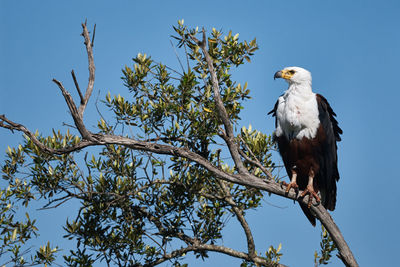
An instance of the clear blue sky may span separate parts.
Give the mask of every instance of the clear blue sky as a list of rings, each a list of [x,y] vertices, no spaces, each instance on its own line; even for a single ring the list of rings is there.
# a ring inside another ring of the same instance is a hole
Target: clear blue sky
[[[343,140],[339,145],[339,165],[341,176],[338,186],[338,201],[336,209],[332,214],[361,266],[392,266],[396,264],[400,237],[398,228],[400,224],[398,202],[400,149],[399,142],[400,122],[398,104],[400,89],[398,84],[400,55],[400,1],[156,1],[50,1],[1,1],[0,6],[0,113],[33,129],[48,135],[52,128],[66,130],[62,123],[71,121],[59,89],[51,81],[52,77],[61,80],[67,88],[73,89],[70,71],[74,69],[83,87],[87,80],[87,60],[82,41],[80,23],[87,18],[89,25],[97,24],[95,47],[96,78],[95,91],[84,119],[92,130],[98,118],[94,108],[94,101],[98,95],[101,100],[109,90],[112,94],[128,93],[121,81],[121,68],[126,64],[131,64],[131,58],[139,52],[150,54],[154,59],[178,67],[174,52],[170,44],[171,26],[183,18],[188,26],[203,26],[207,29],[214,27],[240,34],[242,40],[256,37],[260,47],[251,63],[235,71],[235,78],[240,82],[247,81],[253,98],[247,102],[242,118],[241,126],[250,124],[267,134],[273,132],[273,119],[266,115],[287,85],[282,81],[273,81],[273,73],[286,66],[301,66],[313,72],[313,90],[327,97],[337,114],[340,125],[344,131]],[[291,201],[277,197],[266,197],[264,207],[248,213],[249,223],[253,229],[258,249],[264,252],[271,243],[275,246],[282,242],[284,255],[281,262],[290,266],[313,266],[313,251],[319,248],[319,227],[313,228],[302,214],[298,206]],[[39,218],[40,237],[37,245],[48,239],[59,246],[68,245],[62,239],[61,223],[65,222],[66,216],[73,216],[73,210],[65,208],[63,212],[47,211],[34,212]],[[225,232],[223,244],[239,249],[245,249],[245,240],[236,223],[231,219],[232,224]],[[205,263],[188,257],[189,266],[239,265],[240,261],[213,254]],[[0,129],[0,160],[4,159],[6,145],[16,146],[22,137]],[[331,266],[341,266],[341,262],[334,258]],[[269,204],[285,207],[277,208]]]

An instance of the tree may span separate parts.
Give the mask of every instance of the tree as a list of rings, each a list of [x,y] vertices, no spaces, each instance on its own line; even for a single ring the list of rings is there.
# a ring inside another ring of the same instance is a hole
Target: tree
[[[93,90],[95,75],[93,48],[95,28],[91,39],[86,24],[82,24],[84,41],[88,56],[89,82],[83,95],[73,70],[72,75],[79,98],[79,107],[61,81],[53,79],[63,95],[74,122],[70,132],[53,131],[53,136],[44,137],[11,120],[4,115],[0,115],[0,127],[24,133],[24,142],[16,148],[9,148],[1,171],[9,186],[0,193],[2,214],[0,221],[2,243],[0,255],[7,255],[15,265],[53,263],[58,250],[48,243],[31,256],[30,261],[23,259],[22,245],[37,233],[35,222],[26,214],[26,220],[18,220],[13,217],[18,205],[28,205],[37,199],[45,199],[47,203],[44,208],[54,208],[74,199],[82,203],[75,219],[65,222],[66,238],[76,240],[77,248],[64,257],[65,263],[71,266],[90,266],[97,261],[124,266],[153,266],[169,260],[176,266],[180,266],[185,255],[190,252],[203,259],[212,251],[243,259],[243,266],[281,266],[279,248],[270,247],[263,256],[256,251],[251,230],[245,218],[246,210],[258,208],[265,192],[307,203],[308,197],[301,199],[294,193],[287,193],[272,173],[275,166],[271,159],[270,149],[274,146],[270,136],[244,126],[236,135],[243,101],[249,98],[249,88],[232,80],[230,69],[245,64],[258,48],[256,40],[240,42],[238,36],[231,33],[223,37],[221,32],[214,28],[207,38],[205,30],[189,29],[180,21],[175,28],[177,47],[186,49],[187,65],[180,73],[154,60],[145,54],[138,54],[133,60],[135,65],[123,69],[123,81],[133,96],[128,99],[108,93],[104,103],[114,113],[115,121],[108,121],[101,116],[96,134],[89,130],[82,119]],[[334,249],[338,248],[340,257],[347,266],[357,266],[356,261],[336,225],[323,206],[315,203],[311,208],[328,232],[323,237],[321,256],[316,255],[316,262],[325,263]],[[238,251],[217,244],[229,216],[237,218],[247,238],[247,251]],[[99,150],[87,149],[96,146]]]

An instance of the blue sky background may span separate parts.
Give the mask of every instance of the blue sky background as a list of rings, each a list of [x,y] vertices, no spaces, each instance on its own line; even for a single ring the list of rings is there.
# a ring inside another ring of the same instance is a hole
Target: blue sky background
[[[131,65],[131,58],[140,52],[150,54],[153,59],[178,68],[178,63],[170,42],[173,26],[182,17],[187,25],[221,29],[226,32],[240,33],[240,40],[256,38],[260,47],[252,61],[234,72],[236,80],[243,83],[247,81],[253,98],[246,103],[240,127],[250,124],[255,128],[269,134],[273,131],[274,120],[266,115],[273,106],[277,98],[287,87],[286,82],[273,80],[273,73],[286,66],[301,66],[313,72],[313,89],[327,98],[337,114],[340,125],[344,131],[343,140],[339,145],[339,168],[341,176],[338,186],[338,200],[336,209],[332,214],[361,266],[392,266],[397,262],[400,234],[398,229],[400,222],[397,202],[399,193],[399,138],[400,122],[398,104],[399,95],[400,59],[400,1],[393,1],[149,1],[10,1],[0,0],[0,113],[34,130],[38,129],[44,134],[50,134],[52,128],[66,130],[61,123],[72,121],[57,86],[51,82],[52,77],[59,80],[75,94],[70,72],[74,68],[82,88],[87,81],[87,59],[82,41],[80,23],[87,18],[90,26],[97,24],[94,53],[96,68],[95,90],[85,115],[85,121],[92,130],[99,117],[94,107],[95,98],[104,99],[106,92],[128,94],[121,80],[121,70],[125,64]],[[284,255],[281,262],[290,266],[313,266],[313,252],[319,249],[320,228],[311,226],[297,205],[286,199],[266,196],[263,207],[248,213],[248,220],[253,229],[258,251],[265,251],[271,244],[275,246],[282,242]],[[69,246],[62,238],[61,224],[74,215],[73,204],[58,211],[33,211],[39,219],[40,236],[34,244],[42,244],[48,239],[61,247]],[[236,222],[232,219],[224,234],[223,244],[238,249],[245,249],[245,239]],[[205,263],[189,256],[186,261],[191,266],[239,265],[241,261],[224,256],[212,255]],[[4,159],[6,145],[15,146],[22,140],[21,135],[0,129],[0,161]],[[331,266],[342,266],[339,260],[333,258]]]

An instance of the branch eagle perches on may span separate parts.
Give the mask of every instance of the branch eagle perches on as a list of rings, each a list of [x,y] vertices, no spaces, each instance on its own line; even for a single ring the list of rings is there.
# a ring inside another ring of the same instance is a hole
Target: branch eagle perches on
[[[195,149],[193,144],[187,143],[183,146],[178,146],[171,142],[158,143],[156,139],[144,141],[131,137],[115,135],[110,132],[93,133],[87,129],[84,123],[83,116],[94,87],[95,75],[95,69],[93,52],[94,30],[92,40],[85,22],[82,33],[88,57],[89,73],[89,78],[86,90],[83,95],[73,70],[71,74],[80,99],[78,107],[71,95],[61,82],[55,79],[53,81],[61,91],[80,136],[76,140],[61,147],[52,147],[46,144],[44,140],[21,124],[12,121],[4,115],[0,115],[0,127],[24,133],[31,142],[44,153],[51,155],[67,155],[92,146],[110,147],[115,146],[142,152],[177,157],[189,162],[186,166],[190,169],[190,163],[196,164],[218,179],[219,195],[203,194],[211,199],[216,198],[223,199],[240,223],[244,231],[247,241],[248,252],[241,252],[225,247],[207,243],[179,232],[172,233],[163,226],[163,222],[151,215],[146,209],[129,207],[129,212],[140,214],[156,227],[159,235],[165,234],[167,239],[173,237],[182,241],[185,246],[171,252],[164,251],[162,254],[154,256],[152,261],[142,265],[151,266],[180,257],[191,251],[202,253],[208,251],[218,252],[242,259],[260,266],[285,266],[276,262],[272,262],[257,254],[251,230],[244,216],[243,210],[231,194],[229,186],[231,184],[244,186],[248,188],[264,191],[308,204],[308,196],[300,198],[300,194],[296,194],[291,191],[287,193],[280,183],[276,182],[268,169],[257,158],[246,144],[242,137],[235,137],[232,122],[221,95],[220,80],[216,69],[215,60],[212,55],[212,47],[206,47],[214,44],[207,37],[203,29],[201,41],[196,38],[197,31],[184,35],[187,41],[182,41],[181,45],[190,46],[195,50],[200,49],[194,57],[203,56],[205,63],[201,66],[209,76],[209,82],[204,86],[210,86],[214,103],[206,103],[214,107],[215,115],[222,124],[223,128],[219,128],[217,133],[225,143],[227,147],[235,165],[235,169],[227,169],[220,166],[218,160],[211,161],[201,149]],[[358,266],[356,260],[337,226],[325,208],[314,201],[311,210],[327,230],[335,243],[339,251],[339,256],[346,266]],[[98,196],[94,193],[86,195],[84,189],[79,192],[66,191],[69,195],[85,201],[91,201]],[[262,170],[266,179],[261,179],[246,167],[245,162],[250,164]],[[123,206],[122,200],[127,196],[120,196],[113,201]],[[163,78],[167,80],[168,76],[161,74],[163,67],[160,63],[157,70]],[[161,180],[157,182],[162,185],[175,183]],[[146,63],[148,58],[142,56],[139,60]],[[148,69],[137,71],[154,71],[148,64]],[[203,111],[208,113],[209,107],[204,106]],[[248,153],[244,152],[241,148],[242,143]],[[163,83],[159,86],[168,87],[167,83]],[[229,37],[235,42],[237,37]],[[172,121],[178,119],[171,116]],[[142,86],[140,80],[137,86]],[[110,196],[113,194],[109,193],[104,195]],[[164,244],[159,244],[162,249]],[[203,142],[208,144],[207,139]]]

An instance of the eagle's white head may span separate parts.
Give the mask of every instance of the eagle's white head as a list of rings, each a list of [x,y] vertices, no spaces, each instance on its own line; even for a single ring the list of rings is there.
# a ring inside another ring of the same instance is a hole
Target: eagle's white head
[[[274,78],[274,79],[278,78],[282,78],[286,80],[290,85],[293,84],[299,84],[307,85],[311,86],[312,81],[312,77],[310,72],[307,70],[300,67],[287,67],[275,73]]]

